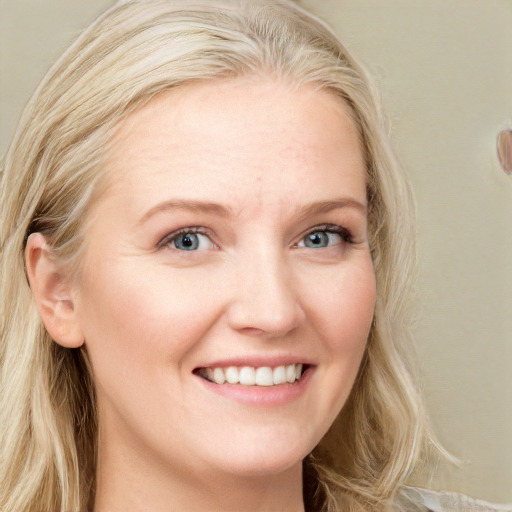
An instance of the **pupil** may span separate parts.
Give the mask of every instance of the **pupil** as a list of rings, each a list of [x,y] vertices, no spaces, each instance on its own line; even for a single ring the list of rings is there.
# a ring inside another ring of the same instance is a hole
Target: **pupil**
[[[184,250],[194,250],[198,248],[199,244],[198,236],[192,233],[188,233],[180,236],[176,238],[174,244],[176,248]]]
[[[329,243],[329,237],[327,233],[323,231],[320,231],[309,234],[306,240],[306,246],[316,248],[322,247],[326,247]]]
[[[321,238],[319,234],[317,233],[310,235],[310,239],[313,244],[317,245],[321,243]]]
[[[185,235],[182,240],[182,245],[186,247],[191,247],[193,244],[193,242],[190,235]]]

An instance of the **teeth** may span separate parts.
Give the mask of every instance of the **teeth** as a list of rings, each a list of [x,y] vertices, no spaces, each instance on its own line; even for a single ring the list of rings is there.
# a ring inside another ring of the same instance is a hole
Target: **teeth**
[[[273,384],[277,385],[286,383],[287,382],[286,377],[286,371],[285,366],[279,366],[273,369]]]
[[[238,368],[236,367],[228,367],[225,371],[225,375],[226,381],[230,384],[237,384],[239,381],[239,375]]]
[[[255,385],[257,381],[257,373],[254,368],[250,367],[242,367],[239,373],[239,383],[243,385],[250,386]]]
[[[279,385],[287,383],[293,383],[302,377],[303,370],[303,365],[299,363],[285,366],[284,365],[273,368],[269,367],[253,367],[245,366],[240,368],[233,366],[225,368],[220,367],[210,368],[205,368],[200,371],[200,375],[209,380],[218,384],[222,384],[226,383],[233,384],[238,384],[246,386],[266,386]]]
[[[222,384],[226,381],[224,372],[222,368],[217,368],[213,369],[213,370],[209,368],[208,370],[211,370],[213,374],[213,378],[212,380],[218,384]]]
[[[286,367],[286,379],[288,383],[292,383],[295,381],[296,375],[296,369],[295,365],[290,365]]]
[[[256,371],[256,384],[259,386],[273,386],[273,370],[269,367],[259,367]]]

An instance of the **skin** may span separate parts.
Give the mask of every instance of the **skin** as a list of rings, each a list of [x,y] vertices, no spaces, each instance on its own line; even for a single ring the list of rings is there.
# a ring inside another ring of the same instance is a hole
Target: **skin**
[[[162,512],[172,510],[303,511],[301,461],[321,439],[347,400],[362,358],[373,315],[375,296],[374,270],[367,241],[365,172],[360,142],[346,106],[332,94],[259,77],[193,84],[160,95],[119,123],[107,161],[108,181],[88,220],[84,261],[78,280],[67,279],[49,258],[43,237],[33,235],[27,245],[27,269],[47,330],[64,346],[86,345],[97,389],[100,429],[95,512],[144,511]],[[307,383],[297,397],[277,403],[266,403],[259,394],[251,404],[214,392],[196,370],[230,358],[306,361],[309,366]],[[176,229],[199,228],[199,250],[187,251],[176,248]],[[305,236],[319,230],[328,236],[327,246],[306,247]],[[333,226],[351,232],[349,237],[327,232]]]

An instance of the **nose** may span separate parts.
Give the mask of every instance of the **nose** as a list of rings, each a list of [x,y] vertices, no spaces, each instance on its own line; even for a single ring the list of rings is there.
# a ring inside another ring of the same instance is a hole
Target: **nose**
[[[228,311],[228,320],[230,327],[246,334],[256,336],[281,337],[296,329],[304,321],[305,315],[300,302],[300,298],[293,277],[293,273],[285,258],[267,251],[261,250],[257,253],[239,263],[236,273],[236,277],[233,288],[233,298]]]

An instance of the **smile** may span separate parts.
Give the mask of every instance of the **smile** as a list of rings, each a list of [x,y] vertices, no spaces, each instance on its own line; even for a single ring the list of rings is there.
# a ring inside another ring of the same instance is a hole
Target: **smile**
[[[294,383],[300,379],[306,369],[302,363],[283,365],[275,367],[263,366],[259,367],[245,366],[237,366],[206,368],[201,368],[194,372],[201,377],[211,382],[218,384],[238,384],[244,386],[264,386],[268,387]]]

